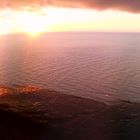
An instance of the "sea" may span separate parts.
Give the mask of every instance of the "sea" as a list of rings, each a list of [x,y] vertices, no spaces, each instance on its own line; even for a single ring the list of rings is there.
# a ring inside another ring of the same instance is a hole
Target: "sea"
[[[48,33],[43,33],[38,36],[31,36],[27,34],[12,34],[0,36],[0,86],[12,87],[16,86],[27,85],[32,85],[40,87],[46,89],[57,91],[62,93],[91,99],[101,101],[114,101],[120,100],[136,102],[140,102],[140,33],[119,33],[97,32],[56,32]]]

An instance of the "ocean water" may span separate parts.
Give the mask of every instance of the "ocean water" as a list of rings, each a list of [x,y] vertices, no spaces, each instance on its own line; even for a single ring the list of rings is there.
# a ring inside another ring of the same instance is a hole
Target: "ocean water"
[[[78,33],[45,33],[37,37],[33,38],[27,35],[20,34],[14,35],[6,35],[0,37],[0,85],[10,87],[18,85],[35,85],[40,87],[78,96],[89,98],[96,100],[109,101],[125,100],[131,101],[140,102],[140,33]]]

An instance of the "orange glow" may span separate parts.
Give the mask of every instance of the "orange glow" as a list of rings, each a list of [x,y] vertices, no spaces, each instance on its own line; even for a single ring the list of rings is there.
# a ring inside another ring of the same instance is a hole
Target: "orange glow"
[[[47,18],[46,16],[42,16],[38,13],[32,12],[25,11],[21,12],[21,14],[17,16],[16,21],[17,25],[16,29],[17,31],[21,30],[19,31],[27,33],[31,36],[34,37],[34,36],[38,36],[41,32],[47,31]]]
[[[41,9],[32,10],[26,9],[19,10],[11,9],[5,9],[1,11],[0,12],[0,34],[6,34],[10,33],[23,32],[28,34],[32,37],[38,36],[40,33],[45,32],[66,31],[127,31],[140,32],[140,14],[133,14],[125,12],[108,10],[106,11],[100,11],[85,9],[60,8],[54,7],[44,7]]]

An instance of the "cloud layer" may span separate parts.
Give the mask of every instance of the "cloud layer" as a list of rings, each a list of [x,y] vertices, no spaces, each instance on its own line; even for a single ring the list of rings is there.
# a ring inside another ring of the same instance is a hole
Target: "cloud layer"
[[[112,9],[123,10],[131,12],[140,13],[140,0],[0,0],[0,7],[3,8],[5,7],[18,8],[26,6],[43,6],[47,5],[56,6],[69,7],[86,8],[98,9],[99,10]]]

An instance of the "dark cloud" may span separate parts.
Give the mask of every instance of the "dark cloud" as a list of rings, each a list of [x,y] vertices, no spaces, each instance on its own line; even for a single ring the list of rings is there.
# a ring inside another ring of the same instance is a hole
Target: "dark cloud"
[[[2,9],[2,7],[6,7],[17,8],[27,6],[43,6],[47,5],[67,7],[72,7],[87,8],[91,8],[100,10],[111,9],[125,10],[126,11],[140,13],[140,0],[0,0],[0,5]]]

